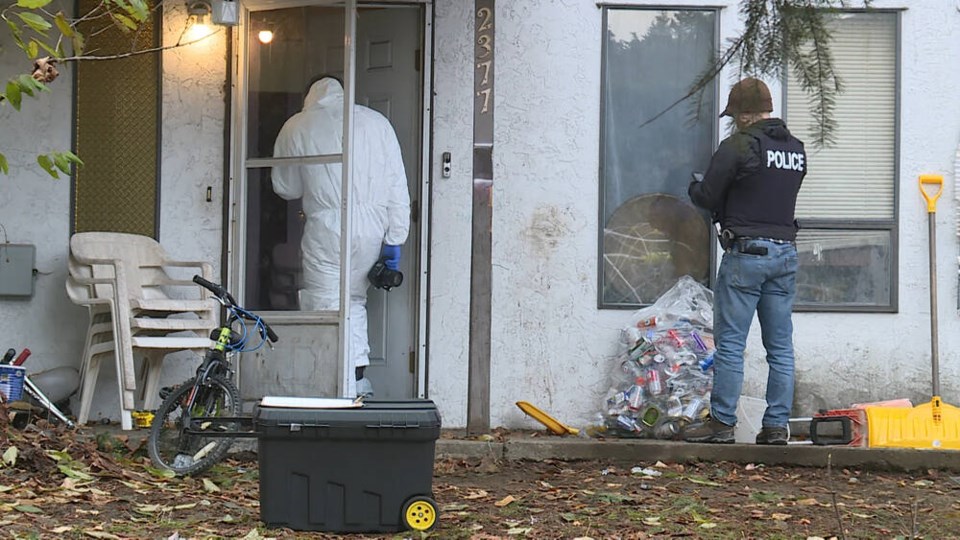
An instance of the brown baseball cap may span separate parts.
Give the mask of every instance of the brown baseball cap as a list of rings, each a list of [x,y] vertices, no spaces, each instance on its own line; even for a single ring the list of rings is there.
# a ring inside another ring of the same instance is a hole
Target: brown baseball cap
[[[719,117],[734,116],[741,113],[773,112],[772,98],[769,89],[763,81],[755,78],[745,78],[734,85],[729,94],[726,107]]]

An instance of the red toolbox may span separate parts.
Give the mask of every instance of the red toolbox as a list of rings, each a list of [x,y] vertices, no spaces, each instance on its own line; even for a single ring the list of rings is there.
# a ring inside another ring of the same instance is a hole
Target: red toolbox
[[[861,409],[837,409],[833,410],[822,410],[813,416],[810,425],[810,438],[814,445],[842,445],[862,447],[866,447],[868,442],[867,431],[867,424],[865,410]]]

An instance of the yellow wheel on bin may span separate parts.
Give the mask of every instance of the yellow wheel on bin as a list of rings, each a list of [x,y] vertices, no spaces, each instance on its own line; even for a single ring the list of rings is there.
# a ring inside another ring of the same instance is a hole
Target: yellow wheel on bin
[[[408,528],[412,530],[425,532],[433,529],[438,519],[437,504],[432,498],[424,496],[414,496],[405,503],[402,514],[403,521]]]

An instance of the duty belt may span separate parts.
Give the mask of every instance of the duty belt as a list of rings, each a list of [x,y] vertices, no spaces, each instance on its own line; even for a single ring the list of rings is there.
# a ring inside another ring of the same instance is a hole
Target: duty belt
[[[746,236],[737,236],[735,239],[739,241],[748,241],[753,240],[766,241],[771,242],[777,244],[795,244],[795,241],[791,240],[777,239],[768,237]]]

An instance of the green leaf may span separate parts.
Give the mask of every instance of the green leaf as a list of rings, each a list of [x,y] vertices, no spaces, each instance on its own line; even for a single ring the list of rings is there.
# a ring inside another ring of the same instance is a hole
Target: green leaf
[[[18,12],[17,15],[25,24],[42,35],[45,35],[45,31],[51,28],[52,26],[49,22],[37,14],[29,12]]]
[[[61,154],[66,157],[71,163],[75,163],[79,166],[83,166],[84,164],[82,160],[75,154],[71,151],[66,151]]]
[[[65,16],[62,12],[58,12],[54,19],[54,23],[63,36],[69,38],[74,36],[74,29],[70,25]]]
[[[8,174],[9,172],[8,164],[7,159],[4,154],[0,154],[0,169],[4,174]]]
[[[14,21],[10,19],[6,19],[6,22],[11,31],[14,36],[19,37],[22,33],[22,31],[18,25]]]
[[[37,160],[38,164],[49,174],[54,178],[59,178],[59,174],[55,169],[53,165],[52,161],[49,156],[45,155],[38,155]]]
[[[627,495],[623,495],[618,493],[601,493],[596,496],[601,501],[607,503],[616,504],[628,502],[634,500],[631,496]]]
[[[68,477],[80,480],[91,480],[94,478],[92,476],[81,471],[74,470],[67,465],[63,464],[58,464],[58,468],[62,473]],[[56,171],[47,170],[57,178]]]
[[[36,9],[41,8],[51,3],[52,0],[17,0],[17,6],[22,8],[31,9]]]
[[[5,465],[11,466],[15,465],[18,454],[18,448],[15,446],[11,446],[5,451],[2,456],[2,460]],[[6,167],[3,168],[6,169]]]
[[[17,82],[13,81],[8,81],[6,87],[6,98],[7,100],[15,110],[20,110],[22,97],[21,94],[21,89]]]
[[[130,9],[131,14],[137,21],[142,22],[149,18],[149,9],[146,2],[143,0],[131,0],[131,11]]]
[[[51,56],[59,58],[64,56],[62,49],[58,46],[57,50],[53,48],[47,44],[41,41],[39,42],[35,41],[32,43],[38,43],[40,47],[50,54]]]
[[[22,74],[16,79],[22,91],[30,96],[34,96],[34,91],[49,91],[48,87],[44,84],[34,79],[29,74]]]
[[[69,175],[71,173],[70,166],[70,161],[62,153],[56,152],[50,155],[53,155],[55,165],[59,170],[65,174]]]
[[[30,59],[35,59],[39,54],[39,43],[35,40],[30,40],[27,46],[27,50],[26,51]]]
[[[718,487],[723,486],[720,483],[699,478],[695,477],[688,477],[687,479],[693,483],[707,486]]]
[[[155,468],[149,465],[144,467],[149,473],[156,477],[161,478],[170,479],[176,477],[176,473],[172,470]]]
[[[111,14],[111,16],[115,21],[119,23],[121,30],[126,31],[137,30],[137,24],[127,16],[120,14]]]
[[[26,513],[42,513],[42,510],[35,506],[31,505],[18,505],[13,507],[15,510]]]
[[[78,55],[82,55],[85,45],[84,37],[81,33],[77,32],[71,38],[72,41],[74,54]]]

